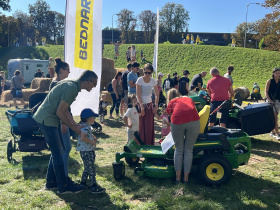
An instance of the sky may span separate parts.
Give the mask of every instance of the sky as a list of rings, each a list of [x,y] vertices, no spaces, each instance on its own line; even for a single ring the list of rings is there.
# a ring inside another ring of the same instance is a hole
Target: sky
[[[247,6],[249,3],[248,9],[247,21],[252,22],[264,18],[266,14],[271,13],[271,11],[259,5],[250,3],[264,3],[264,0],[202,0],[198,1],[180,0],[139,0],[135,1],[121,0],[103,0],[102,19],[102,29],[107,26],[112,27],[112,16],[113,18],[113,24],[114,28],[118,26],[116,20],[117,16],[113,14],[119,13],[123,9],[127,9],[133,11],[136,16],[145,10],[150,10],[156,13],[158,6],[159,10],[167,3],[170,2],[183,5],[185,9],[189,11],[189,32],[206,32],[229,33],[234,32],[237,25],[246,21],[246,16]],[[12,16],[15,11],[18,10],[28,13],[28,4],[34,4],[37,0],[10,0],[11,12],[1,12],[8,16]],[[50,6],[51,10],[65,14],[66,0],[45,0]]]

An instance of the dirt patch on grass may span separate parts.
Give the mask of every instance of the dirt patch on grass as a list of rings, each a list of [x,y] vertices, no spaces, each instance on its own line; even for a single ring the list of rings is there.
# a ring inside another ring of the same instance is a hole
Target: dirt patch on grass
[[[102,144],[101,147],[105,148],[104,147],[106,148],[109,147],[113,147],[117,146],[117,144],[110,143],[106,144]]]

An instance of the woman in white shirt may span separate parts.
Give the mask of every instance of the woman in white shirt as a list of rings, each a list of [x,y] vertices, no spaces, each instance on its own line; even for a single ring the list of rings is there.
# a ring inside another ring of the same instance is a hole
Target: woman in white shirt
[[[150,64],[146,64],[144,67],[144,76],[138,78],[136,82],[136,94],[137,98],[140,108],[141,114],[140,112],[139,123],[139,131],[141,135],[141,139],[147,144],[150,145],[154,145],[154,140],[155,136],[154,129],[154,114],[156,114],[157,113],[159,96],[158,88],[156,80],[152,78],[153,68],[154,67]],[[155,95],[155,105],[153,106],[151,95],[152,95],[152,89],[154,89]]]
[[[132,45],[131,48],[131,62],[137,61],[136,60],[136,52],[135,45]]]

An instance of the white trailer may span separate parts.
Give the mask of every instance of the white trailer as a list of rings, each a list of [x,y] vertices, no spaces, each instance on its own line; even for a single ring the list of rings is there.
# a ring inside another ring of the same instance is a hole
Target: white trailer
[[[23,59],[10,59],[8,62],[8,79],[11,80],[11,79],[14,75],[14,73],[16,70],[20,70],[23,77],[25,81],[25,84],[32,83],[30,82],[34,79],[34,75],[38,68],[39,68],[44,72],[44,76],[46,76],[48,73],[48,68],[49,62],[48,60],[32,59],[25,58]]]

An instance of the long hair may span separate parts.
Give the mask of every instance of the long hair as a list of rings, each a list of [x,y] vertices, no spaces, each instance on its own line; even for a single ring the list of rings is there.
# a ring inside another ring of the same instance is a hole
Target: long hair
[[[277,67],[273,69],[272,75],[272,79],[274,79],[274,73],[278,71],[280,71],[280,68],[278,67]]]
[[[55,71],[57,75],[58,76],[60,72],[61,67],[63,69],[64,69],[68,67],[69,67],[68,63],[67,63],[61,60],[63,59],[59,58],[55,58],[55,63],[56,63],[55,67]]]
[[[179,91],[175,88],[170,89],[167,93],[167,98],[166,96],[167,100],[167,104],[173,99],[179,97],[180,95]]]

